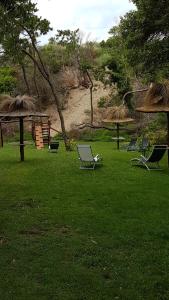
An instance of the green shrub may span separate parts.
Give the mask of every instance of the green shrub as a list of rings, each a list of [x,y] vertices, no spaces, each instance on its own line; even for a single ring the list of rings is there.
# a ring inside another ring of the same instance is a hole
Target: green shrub
[[[92,141],[112,141],[112,137],[113,133],[111,131],[102,129],[100,130],[86,129],[81,132],[80,140],[81,138],[81,140]]]
[[[105,97],[101,97],[98,102],[97,106],[100,108],[102,108],[106,106],[107,100]]]
[[[16,79],[14,75],[15,75],[15,73],[13,69],[9,67],[1,67],[0,70],[0,93],[9,93],[13,91],[15,89],[16,85]]]
[[[155,131],[153,131],[155,132],[151,131],[148,133],[146,135],[150,142],[150,144],[167,144],[167,131],[164,129],[160,129]]]
[[[166,144],[167,142],[167,123],[166,114],[165,114],[160,113],[155,115],[155,119],[151,121],[151,123],[146,127],[142,133],[146,135],[146,136],[150,141],[151,144]]]

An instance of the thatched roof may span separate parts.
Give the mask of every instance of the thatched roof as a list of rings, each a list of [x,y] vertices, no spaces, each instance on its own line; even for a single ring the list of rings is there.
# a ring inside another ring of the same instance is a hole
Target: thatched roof
[[[35,100],[33,98],[26,95],[22,95],[24,96],[17,96],[16,98],[8,97],[1,103],[0,108],[1,111],[12,112],[31,111],[35,111],[36,109],[35,104]]]
[[[47,117],[47,115],[40,112],[36,112],[35,100],[33,98],[26,95],[22,95],[24,96],[18,96],[15,98],[13,98],[9,96],[7,98],[7,95],[0,105],[0,117],[8,117],[12,118],[25,117],[36,116],[43,117]]]
[[[146,95],[144,99],[143,104],[141,107],[136,108],[137,111],[142,112],[148,113],[163,112],[169,112],[169,81],[164,82],[166,83],[156,83],[151,86]]]
[[[104,123],[114,123],[118,124],[122,123],[126,123],[134,121],[135,120],[129,117],[129,112],[126,106],[124,105],[119,105],[121,106],[116,106],[107,108],[106,112],[105,113],[105,118],[103,120]]]

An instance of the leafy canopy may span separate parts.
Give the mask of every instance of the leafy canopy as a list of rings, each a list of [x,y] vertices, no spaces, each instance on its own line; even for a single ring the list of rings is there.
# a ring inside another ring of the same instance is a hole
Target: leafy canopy
[[[135,71],[136,74],[140,76],[144,75],[148,80],[157,80],[168,77],[169,73],[169,8],[168,1],[164,0],[159,1],[155,0],[131,0],[136,5],[137,9],[126,14],[121,20],[119,27],[119,31],[122,37],[125,46],[127,50],[127,55],[128,61]]]
[[[22,60],[24,56],[23,50],[29,49],[31,42],[36,43],[37,39],[40,35],[44,35],[51,29],[48,20],[44,19],[36,15],[37,11],[36,5],[29,0],[13,0],[11,1],[0,1],[0,42],[5,52],[9,57],[14,57],[19,59],[17,60]]]

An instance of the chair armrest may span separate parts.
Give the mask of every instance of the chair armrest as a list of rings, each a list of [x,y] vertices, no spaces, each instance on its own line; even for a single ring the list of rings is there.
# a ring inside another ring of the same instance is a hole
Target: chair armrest
[[[97,162],[102,160],[102,157],[98,154],[94,157],[94,161]]]

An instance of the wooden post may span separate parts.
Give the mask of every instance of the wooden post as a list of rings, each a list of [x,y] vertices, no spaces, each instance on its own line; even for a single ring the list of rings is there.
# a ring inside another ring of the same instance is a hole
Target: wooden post
[[[51,128],[51,123],[49,119],[48,121],[48,129],[49,131],[48,144],[49,147],[51,140],[51,134],[50,136]]]
[[[33,141],[35,141],[35,122],[36,121],[32,120],[32,124],[31,133]]]
[[[2,123],[0,123],[0,146],[3,147],[3,136],[2,127]]]
[[[23,118],[21,117],[19,118],[20,124],[20,157],[21,161],[24,161],[24,131]]]
[[[167,139],[168,149],[169,147],[169,113],[167,113],[167,126],[168,134]],[[169,148],[168,150],[168,168],[169,166]]]
[[[117,148],[119,151],[119,141],[120,143],[119,138],[119,123],[117,123]]]

